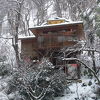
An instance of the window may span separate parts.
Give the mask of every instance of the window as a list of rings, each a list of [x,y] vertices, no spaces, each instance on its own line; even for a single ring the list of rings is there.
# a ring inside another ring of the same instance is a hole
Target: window
[[[71,41],[77,40],[77,37],[76,36],[72,37],[74,36],[58,36],[58,42],[62,42]]]
[[[58,42],[63,42],[67,41],[67,37],[63,36],[58,36]]]

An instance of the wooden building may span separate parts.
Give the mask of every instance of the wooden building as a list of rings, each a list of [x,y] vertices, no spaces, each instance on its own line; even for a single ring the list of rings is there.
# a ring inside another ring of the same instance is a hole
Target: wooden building
[[[52,52],[56,52],[65,47],[69,47],[74,45],[78,43],[78,41],[82,40],[83,38],[84,40],[83,24],[83,22],[81,21],[74,22],[70,21],[66,21],[65,19],[57,19],[53,20],[48,20],[46,25],[38,26],[31,28],[28,29],[35,35],[35,37],[30,36],[23,38],[19,38],[21,41],[21,57],[24,58],[38,59],[39,59],[45,56],[50,57]]]

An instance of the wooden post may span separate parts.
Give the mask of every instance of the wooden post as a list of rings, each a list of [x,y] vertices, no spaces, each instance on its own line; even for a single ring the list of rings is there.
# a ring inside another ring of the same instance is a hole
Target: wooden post
[[[81,68],[80,70],[81,64],[77,63],[77,76],[79,80],[81,77]]]

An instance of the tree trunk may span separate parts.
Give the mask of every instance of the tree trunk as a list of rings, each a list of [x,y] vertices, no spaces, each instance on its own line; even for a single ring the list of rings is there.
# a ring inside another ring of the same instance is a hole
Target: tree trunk
[[[93,65],[93,69],[96,73],[96,69],[95,58],[94,51],[92,51],[92,59]]]
[[[79,80],[81,77],[81,71],[80,66],[81,68],[81,64],[78,63],[77,66],[77,76]]]
[[[60,6],[59,0],[56,0],[55,2],[55,6],[56,12],[58,17],[62,17],[62,14]]]
[[[16,54],[16,58],[17,66],[20,67],[20,63],[19,54],[18,48],[19,50],[18,45],[18,31],[20,23],[21,11],[22,2],[21,4],[20,2],[18,9],[17,8],[18,11],[16,15],[16,19],[15,22],[16,20],[15,25],[15,30],[14,43],[15,43],[14,46],[13,46]]]

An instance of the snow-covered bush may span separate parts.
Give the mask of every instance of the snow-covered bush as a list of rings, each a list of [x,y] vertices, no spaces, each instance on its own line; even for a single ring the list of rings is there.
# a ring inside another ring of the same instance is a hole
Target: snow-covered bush
[[[37,64],[29,66],[23,66],[20,68],[18,69],[21,69],[17,71],[16,74],[13,75],[13,79],[8,83],[10,84],[9,87],[8,94],[14,93],[14,92],[18,91],[19,96],[20,96],[26,100],[39,100],[37,99],[44,100],[54,100],[54,97],[61,96],[63,96],[63,94],[65,90],[67,81],[66,80],[66,74],[61,71],[62,70],[56,69],[56,67],[51,64],[47,59],[43,59],[39,64]],[[19,98],[18,100],[20,100]]]
[[[6,76],[11,74],[11,72],[10,65],[8,64],[4,64],[6,65],[1,65],[0,68],[0,76],[5,76],[6,74]]]
[[[10,75],[11,73],[11,68],[10,64],[6,63],[6,56],[2,56],[1,58],[0,56],[0,76]]]

